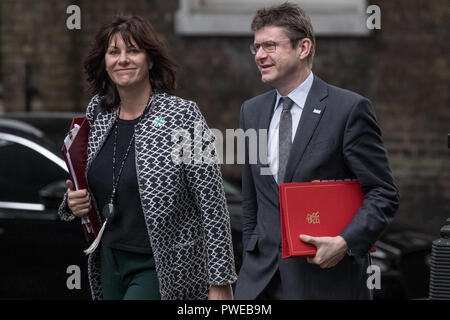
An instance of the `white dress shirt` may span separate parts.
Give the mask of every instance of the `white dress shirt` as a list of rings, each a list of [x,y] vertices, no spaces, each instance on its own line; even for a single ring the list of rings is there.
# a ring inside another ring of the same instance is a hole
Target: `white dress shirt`
[[[278,171],[279,137],[279,130],[280,118],[282,110],[281,106],[279,104],[280,99],[286,97],[281,95],[277,89],[277,96],[274,107],[274,112],[270,123],[268,137],[268,163],[270,167],[270,170],[275,179],[278,183],[277,175]],[[309,76],[296,88],[287,95],[294,103],[290,111],[292,119],[292,142],[293,142],[301,116],[305,103],[307,97],[312,85],[314,77],[312,72],[310,72]]]

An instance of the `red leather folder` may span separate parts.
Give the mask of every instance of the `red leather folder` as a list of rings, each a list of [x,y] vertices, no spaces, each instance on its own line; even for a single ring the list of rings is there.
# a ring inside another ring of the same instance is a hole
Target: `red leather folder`
[[[281,225],[282,247],[282,258],[288,258],[294,256],[314,256],[316,253],[316,246],[300,241],[300,234],[320,237],[327,236],[338,236],[351,221],[363,202],[364,196],[358,181],[319,181],[321,182],[298,183],[284,183],[279,186],[280,209]]]
[[[76,190],[87,189],[87,183],[85,173],[87,162],[87,150],[88,136],[90,128],[89,124],[85,117],[74,118],[70,126],[69,133],[61,150],[67,165],[71,179],[74,183]],[[82,221],[83,230],[87,241],[96,237],[100,230],[100,224],[94,210],[92,210],[87,215],[83,216]],[[77,131],[74,135],[72,130],[75,126],[79,126]],[[69,147],[68,148],[65,142],[71,140]]]

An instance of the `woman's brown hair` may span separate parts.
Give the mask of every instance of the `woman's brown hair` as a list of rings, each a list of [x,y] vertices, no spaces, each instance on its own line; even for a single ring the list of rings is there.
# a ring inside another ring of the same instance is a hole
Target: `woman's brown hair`
[[[166,48],[162,42],[158,39],[157,35],[149,21],[138,16],[118,15],[113,21],[102,26],[96,35],[94,43],[84,63],[85,70],[89,84],[89,89],[93,95],[98,94],[103,97],[101,107],[106,110],[111,110],[120,104],[120,97],[115,85],[111,80],[106,70],[105,58],[105,54],[110,42],[114,35],[119,34],[123,39],[125,43],[131,45],[133,39],[140,48],[144,49],[152,61],[153,65],[149,73],[149,80],[153,89],[157,91],[162,91],[172,93],[176,86],[176,74],[175,76],[176,65],[169,56]]]

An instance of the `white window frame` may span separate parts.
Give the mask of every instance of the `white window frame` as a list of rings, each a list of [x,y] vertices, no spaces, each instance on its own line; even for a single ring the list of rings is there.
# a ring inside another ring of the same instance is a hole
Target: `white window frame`
[[[179,0],[179,8],[175,15],[175,30],[177,34],[187,36],[213,35],[218,36],[252,36],[250,26],[257,9],[285,1],[261,0]],[[368,36],[370,32],[366,25],[367,17],[367,0],[290,0],[290,2],[297,3],[307,12],[311,19],[316,36]]]

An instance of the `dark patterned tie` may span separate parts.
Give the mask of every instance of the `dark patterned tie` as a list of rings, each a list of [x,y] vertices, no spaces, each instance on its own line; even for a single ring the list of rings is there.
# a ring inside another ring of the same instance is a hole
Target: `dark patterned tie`
[[[282,107],[283,108],[280,119],[279,130],[279,151],[278,155],[279,159],[278,168],[278,174],[277,176],[278,184],[284,183],[285,173],[290,151],[292,146],[292,117],[290,112],[293,102],[290,98],[286,97],[281,99]]]

